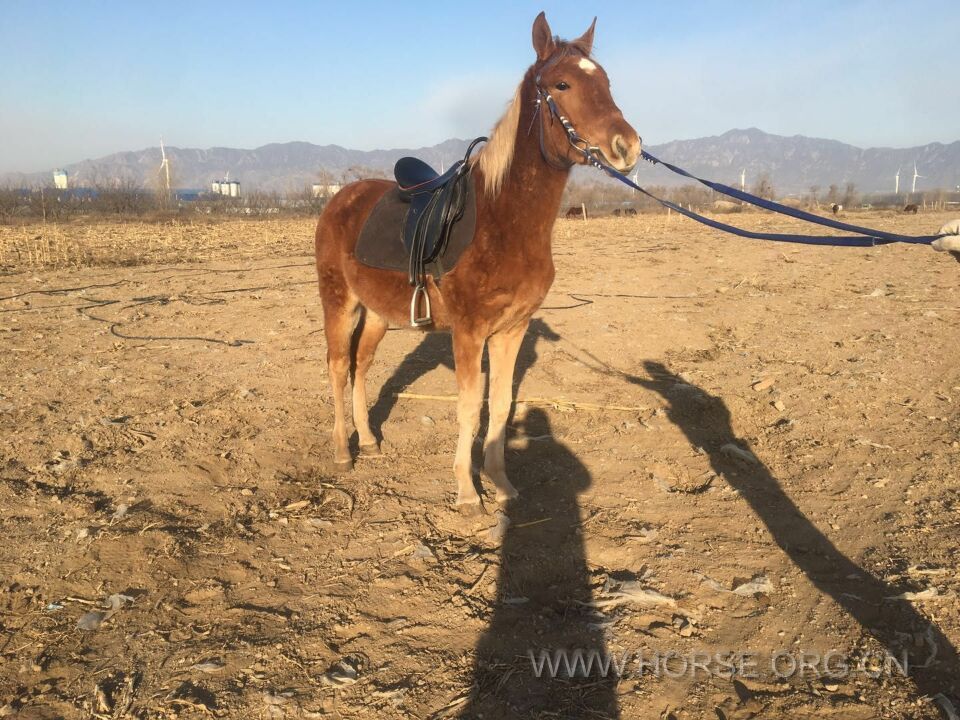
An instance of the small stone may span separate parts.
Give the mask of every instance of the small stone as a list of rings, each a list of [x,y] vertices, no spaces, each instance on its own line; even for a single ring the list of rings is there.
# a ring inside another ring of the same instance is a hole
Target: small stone
[[[774,408],[780,412],[784,412],[786,408],[785,404],[780,400],[777,400],[773,402],[773,404]]]
[[[421,424],[425,426],[435,426],[435,421],[429,416],[424,415],[421,419]]]
[[[751,452],[747,451],[732,443],[728,443],[720,447],[721,452],[729,457],[745,462],[752,465],[757,465],[761,463]]]
[[[770,388],[774,385],[774,380],[771,378],[765,378],[757,382],[752,385],[752,389],[757,392],[761,392]]]

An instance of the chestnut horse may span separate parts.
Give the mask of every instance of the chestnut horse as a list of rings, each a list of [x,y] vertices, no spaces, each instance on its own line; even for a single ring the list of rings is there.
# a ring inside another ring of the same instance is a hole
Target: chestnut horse
[[[523,78],[508,109],[494,129],[489,141],[470,163],[477,191],[477,219],[474,240],[438,285],[430,276],[426,285],[433,311],[433,329],[451,331],[458,389],[457,415],[459,430],[454,466],[458,505],[472,512],[482,509],[471,470],[471,449],[478,429],[484,387],[480,360],[486,343],[489,360],[489,423],[484,446],[483,472],[496,487],[496,500],[501,503],[518,495],[505,473],[504,450],[505,430],[513,399],[513,380],[516,357],[532,314],[540,307],[554,279],[551,233],[571,166],[586,162],[576,142],[582,142],[623,173],[635,165],[641,150],[640,139],[612,99],[607,73],[590,57],[596,20],[582,36],[572,42],[555,39],[542,12],[534,22],[532,33],[536,59]],[[345,387],[351,370],[353,383],[353,418],[362,454],[379,454],[379,447],[369,425],[365,379],[377,346],[389,326],[408,323],[411,291],[407,273],[370,268],[358,262],[353,253],[363,224],[380,198],[396,184],[372,178],[347,185],[325,206],[316,231],[316,262],[324,314],[328,366],[334,404],[334,464],[340,471],[352,468],[345,414]]]

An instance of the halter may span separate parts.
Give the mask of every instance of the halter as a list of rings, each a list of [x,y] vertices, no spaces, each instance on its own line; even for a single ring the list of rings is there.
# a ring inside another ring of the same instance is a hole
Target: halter
[[[541,118],[539,125],[539,141],[541,154],[548,165],[559,170],[568,170],[576,164],[574,161],[560,162],[548,155],[544,142],[544,125],[547,114],[540,115],[544,103],[549,110],[549,118],[551,123],[555,117],[563,127],[570,146],[590,164],[602,170],[606,169],[607,165],[605,156],[599,146],[593,145],[577,131],[570,120],[561,112],[557,103],[548,91],[544,89],[541,83],[542,74],[567,54],[565,50],[557,54],[546,63],[537,74],[534,79],[535,88],[537,93],[536,108],[533,123],[539,114]]]
[[[747,238],[807,244],[855,247],[869,247],[897,242],[916,244],[931,244],[945,235],[909,236],[875,230],[818,216],[808,212],[758,197],[732,187],[700,178],[676,166],[662,161],[645,151],[639,157],[655,165],[660,164],[675,173],[698,182],[720,193],[773,212],[831,228],[860,234],[846,237],[826,236],[813,236],[747,231],[698,214],[689,209],[655,196],[609,164],[601,149],[591,144],[576,131],[569,119],[561,113],[557,103],[541,84],[542,73],[564,56],[565,52],[561,51],[541,68],[534,80],[537,93],[536,109],[530,130],[544,103],[549,110],[551,123],[555,117],[563,126],[570,146],[592,166],[670,209],[705,225]],[[540,121],[540,149],[545,162],[556,169],[568,170],[576,163],[569,161],[564,164],[548,156],[544,143],[544,119]]]

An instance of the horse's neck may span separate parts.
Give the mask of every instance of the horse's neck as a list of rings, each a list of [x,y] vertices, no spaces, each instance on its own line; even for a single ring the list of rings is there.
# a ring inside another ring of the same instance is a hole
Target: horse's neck
[[[508,226],[524,237],[509,238],[508,242],[522,242],[526,245],[533,244],[542,244],[549,249],[551,231],[558,212],[570,170],[559,170],[549,165],[542,156],[540,145],[539,124],[545,120],[536,115],[533,100],[524,92],[525,97],[515,140],[513,159],[499,194],[491,209],[495,214],[512,218]]]

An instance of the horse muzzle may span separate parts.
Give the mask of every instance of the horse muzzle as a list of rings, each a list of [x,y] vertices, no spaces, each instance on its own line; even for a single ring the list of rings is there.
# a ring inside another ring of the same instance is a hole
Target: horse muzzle
[[[620,172],[625,172],[633,168],[639,159],[642,151],[642,142],[640,137],[634,132],[626,134],[617,134],[611,139],[608,158],[611,165]]]

